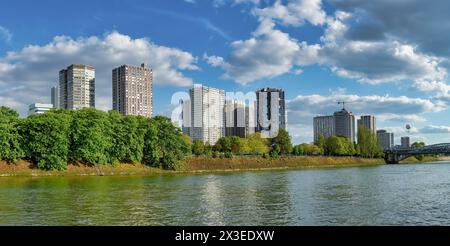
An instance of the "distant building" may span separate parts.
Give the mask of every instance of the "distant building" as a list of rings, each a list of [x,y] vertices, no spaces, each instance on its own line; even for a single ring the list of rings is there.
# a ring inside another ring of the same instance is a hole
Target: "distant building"
[[[409,148],[411,147],[410,142],[410,137],[401,137],[401,147],[404,148]]]
[[[285,95],[284,91],[280,89],[268,88],[264,88],[256,91],[257,113],[257,131],[270,138],[277,136],[279,129],[287,129],[287,118],[285,100]]]
[[[375,116],[371,115],[367,115],[365,116],[361,116],[360,120],[359,118],[358,121],[358,128],[361,126],[365,127],[365,128],[374,132],[375,134],[376,130],[376,120]]]
[[[349,138],[353,142],[355,142],[355,116],[350,112],[348,112],[344,107],[343,109],[334,113],[334,134],[338,136],[343,136]]]
[[[130,115],[152,117],[152,93],[153,71],[143,63],[141,66],[137,66],[123,65],[117,68],[112,71],[112,87],[113,109],[118,111],[124,115]]]
[[[323,136],[324,138],[328,138],[334,135],[335,135],[335,133],[334,116],[330,115],[332,116],[320,116],[314,117],[313,121],[314,135],[314,142],[318,141],[320,136]]]
[[[394,133],[387,132],[386,130],[378,130],[377,132],[377,136],[383,149],[390,148],[394,147]]]
[[[70,109],[95,108],[95,70],[92,66],[73,64],[66,69],[62,69],[59,73],[59,88],[60,92],[59,95],[60,99],[59,103],[59,107],[66,109]]]
[[[60,98],[59,95],[59,87],[57,86],[55,86],[51,88],[51,102],[54,108],[60,108],[59,103]]]
[[[190,100],[183,101],[183,124],[182,128],[184,133],[188,133],[192,140],[200,140],[206,143],[213,145],[222,137],[225,136],[225,115],[224,111],[225,101],[225,91],[200,85],[195,85],[190,91]],[[188,116],[189,112],[191,116]]]
[[[42,114],[46,112],[47,112],[53,108],[53,104],[46,104],[37,103],[29,105],[28,117],[29,116],[36,114]]]
[[[225,104],[225,136],[237,136],[243,138],[255,133],[255,110],[253,105],[247,106],[242,102],[235,100],[227,100]]]

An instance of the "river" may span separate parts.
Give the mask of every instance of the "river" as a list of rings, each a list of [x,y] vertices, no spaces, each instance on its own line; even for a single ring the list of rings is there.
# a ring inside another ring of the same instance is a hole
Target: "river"
[[[281,171],[242,172],[221,174],[191,175],[170,175],[145,177],[76,177],[0,178],[0,225],[450,225],[450,162],[428,164],[402,165]]]

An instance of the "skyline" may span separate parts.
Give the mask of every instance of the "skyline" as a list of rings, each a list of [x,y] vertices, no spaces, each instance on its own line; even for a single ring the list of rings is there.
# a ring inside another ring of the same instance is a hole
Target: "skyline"
[[[164,1],[131,1],[125,5],[113,0],[108,5],[93,2],[84,14],[69,10],[50,15],[52,1],[44,1],[38,6],[29,6],[18,0],[4,7],[4,15],[0,16],[0,105],[10,106],[25,115],[29,104],[40,102],[50,102],[50,87],[57,85],[57,74],[60,69],[74,63],[82,63],[94,66],[97,72],[97,109],[112,109],[111,94],[111,69],[120,65],[148,63],[155,71],[154,115],[168,115],[171,111],[170,98],[173,93],[188,90],[195,82],[229,91],[248,92],[267,87],[283,88],[286,92],[289,128],[295,143],[312,142],[312,118],[317,115],[325,115],[338,110],[337,101],[347,101],[349,110],[357,116],[368,114],[376,115],[378,127],[395,133],[397,144],[402,136],[411,135],[411,142],[420,140],[430,144],[450,141],[449,89],[447,76],[449,51],[447,39],[440,33],[447,33],[449,28],[444,24],[430,28],[431,23],[448,23],[450,19],[447,15],[450,5],[443,1],[432,6],[416,1],[411,5],[401,2],[382,1],[375,6],[363,1],[334,0],[330,1],[261,1],[254,0],[225,1],[179,1],[175,4]],[[26,17],[20,20],[11,14],[18,13],[19,9]],[[403,129],[407,123],[413,126],[410,135]],[[406,21],[411,21],[416,27],[402,29],[401,25],[413,25]],[[426,17],[410,20],[411,13]],[[433,44],[426,38],[430,36],[436,37]],[[407,9],[408,14],[402,14],[398,9]],[[45,20],[39,16],[53,16]],[[384,10],[385,18],[380,18]]]

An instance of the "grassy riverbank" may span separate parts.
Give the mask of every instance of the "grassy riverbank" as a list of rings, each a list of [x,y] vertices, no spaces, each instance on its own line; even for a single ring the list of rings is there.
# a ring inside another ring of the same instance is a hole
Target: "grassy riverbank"
[[[146,175],[164,174],[187,173],[222,172],[229,171],[264,170],[291,169],[318,168],[382,165],[385,162],[381,159],[370,159],[351,157],[285,157],[274,159],[267,159],[259,157],[236,157],[232,159],[217,159],[201,157],[191,157],[186,160],[181,170],[177,171],[167,171],[138,164],[124,164],[108,165],[90,166],[69,164],[66,171],[47,171],[39,169],[29,162],[24,161],[20,161],[14,164],[4,162],[0,162],[0,176],[6,177],[11,176],[105,176]]]

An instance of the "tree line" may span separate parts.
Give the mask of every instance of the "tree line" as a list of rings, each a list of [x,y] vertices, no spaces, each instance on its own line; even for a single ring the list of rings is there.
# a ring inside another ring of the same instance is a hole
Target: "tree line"
[[[182,160],[191,153],[190,139],[182,134],[179,128],[173,125],[169,118],[157,116],[151,119],[138,116],[123,116],[116,111],[106,112],[94,109],[70,110],[59,109],[50,111],[44,114],[38,114],[22,119],[17,112],[5,107],[0,107],[0,159],[9,162],[14,162],[21,159],[28,160],[35,164],[41,169],[53,169],[62,170],[66,168],[67,163],[79,163],[90,165],[124,163],[142,163],[152,167],[167,169],[178,169],[182,164]]]
[[[363,127],[358,128],[358,144],[353,143],[350,139],[340,136],[333,136],[325,139],[322,135],[315,143],[293,145],[291,137],[286,130],[280,129],[277,137],[270,139],[264,138],[259,132],[244,138],[233,136],[221,137],[216,144],[210,145],[201,141],[193,141],[187,136],[182,134],[181,130],[172,123],[169,118],[158,116],[151,119],[138,116],[123,116],[117,111],[106,112],[94,109],[71,110],[55,109],[43,114],[33,115],[27,118],[19,118],[19,114],[15,111],[5,107],[0,107],[0,160],[11,162],[23,159],[30,161],[42,169],[65,169],[68,163],[79,163],[90,165],[125,163],[140,163],[153,167],[175,170],[181,167],[185,158],[191,154],[216,158],[232,158],[236,155],[250,155],[268,158],[291,155],[300,156],[304,155],[313,156],[327,155],[332,156],[358,156],[370,158],[381,157],[383,153],[378,139],[375,133]]]
[[[197,156],[220,157],[232,158],[235,155],[253,155],[265,157],[270,157],[274,158],[283,155],[306,156],[320,156],[324,155],[331,156],[358,156],[368,158],[375,158],[383,156],[382,148],[376,133],[364,127],[360,127],[358,131],[358,144],[352,142],[351,139],[341,136],[332,136],[328,138],[321,136],[316,142],[311,144],[305,143],[297,145],[293,145],[289,134],[285,129],[280,129],[277,137],[270,139],[263,138],[260,133],[256,133],[246,138],[242,138],[234,136],[221,137],[215,145],[204,144],[202,141],[193,141],[192,153]]]

